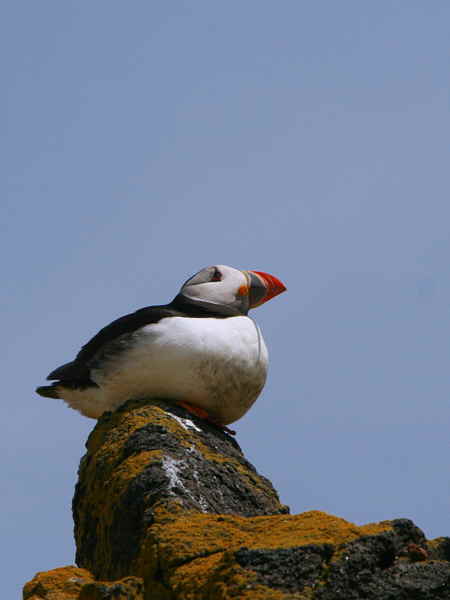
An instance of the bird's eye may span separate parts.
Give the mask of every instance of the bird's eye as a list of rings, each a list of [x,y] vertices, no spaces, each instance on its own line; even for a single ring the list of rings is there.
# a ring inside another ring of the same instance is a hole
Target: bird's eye
[[[211,281],[221,281],[222,279],[222,275],[218,269],[216,267],[212,276]]]

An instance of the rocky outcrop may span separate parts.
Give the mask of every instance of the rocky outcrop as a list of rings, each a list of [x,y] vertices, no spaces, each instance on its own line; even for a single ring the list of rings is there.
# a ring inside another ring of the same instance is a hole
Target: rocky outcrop
[[[113,599],[178,600],[226,599],[409,600],[450,599],[450,538],[442,538],[429,543],[412,521],[402,519],[360,526],[318,511],[290,516],[269,481],[260,475],[244,457],[236,441],[213,426],[194,418],[183,409],[163,401],[131,401],[119,410],[102,417],[88,439],[87,452],[82,460],[73,505],[78,568],[68,567],[39,574],[24,587],[24,600],[101,600]]]
[[[119,581],[109,582],[95,581],[91,573],[84,569],[69,566],[55,569],[51,571],[37,573],[35,577],[24,586],[23,595],[24,600],[38,600],[42,599],[49,600],[144,600],[144,588],[142,579],[137,577],[127,577]]]
[[[234,439],[210,425],[192,421],[184,409],[159,402],[149,405],[142,402],[135,402],[102,418],[88,439],[87,446],[88,452],[82,460],[73,505],[77,551],[76,560],[78,565],[91,570],[98,579],[115,579],[139,572],[147,558],[149,530],[151,539],[161,522],[172,521],[177,514],[183,521],[183,531],[190,530],[197,515],[218,514],[239,515],[243,517],[282,514],[288,509],[280,504],[276,493],[269,481],[258,475],[254,468],[246,461]]]

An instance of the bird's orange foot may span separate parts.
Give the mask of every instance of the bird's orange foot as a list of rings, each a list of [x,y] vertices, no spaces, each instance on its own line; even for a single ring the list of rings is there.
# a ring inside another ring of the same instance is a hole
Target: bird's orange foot
[[[210,417],[207,411],[200,407],[191,404],[185,401],[180,401],[176,404],[186,409],[190,413],[202,419],[218,428],[227,433],[231,435],[236,435],[235,431],[222,424]]]

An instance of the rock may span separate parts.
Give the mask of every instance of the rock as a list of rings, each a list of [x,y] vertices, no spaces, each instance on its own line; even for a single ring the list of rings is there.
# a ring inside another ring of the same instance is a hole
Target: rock
[[[85,584],[94,581],[92,574],[86,570],[72,566],[67,566],[44,572],[38,572],[33,579],[24,586],[23,593],[23,600],[72,600],[79,597],[79,593]]]
[[[103,582],[95,581],[93,576],[89,571],[72,566],[57,568],[50,571],[37,573],[35,577],[23,587],[23,600],[144,600],[142,579],[135,577],[129,577],[113,582]]]
[[[143,599],[148,600],[227,600],[232,598],[246,600],[270,599],[277,600],[450,600],[450,538],[442,538],[429,542],[411,521],[403,519],[359,526],[317,510],[290,516],[269,481],[260,475],[244,457],[236,441],[215,427],[193,417],[183,409],[163,401],[133,401],[101,418],[87,441],[87,453],[81,462],[73,506],[77,551],[78,577],[68,568],[38,574],[24,589],[24,599],[69,600]],[[69,597],[66,592],[69,579],[82,577],[77,588],[72,580]]]
[[[236,441],[227,434],[199,420],[193,421],[185,410],[166,402],[154,402],[150,404],[141,401],[128,403],[120,409],[101,418],[87,441],[87,453],[81,462],[73,506],[77,549],[76,563],[89,569],[100,579],[117,579],[133,573],[139,561],[148,527],[155,521],[155,511],[164,511],[170,515],[183,514],[186,520],[188,514],[218,513],[250,516],[287,513],[288,509],[280,503],[277,495],[270,482],[258,474],[255,469],[244,457]]]
[[[144,600],[144,587],[142,579],[137,577],[127,577],[119,581],[109,582],[103,582],[99,581],[90,583],[83,586],[76,600]]]

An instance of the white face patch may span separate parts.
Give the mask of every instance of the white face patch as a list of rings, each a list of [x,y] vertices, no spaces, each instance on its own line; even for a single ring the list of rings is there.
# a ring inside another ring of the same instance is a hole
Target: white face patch
[[[248,281],[245,273],[237,269],[224,265],[218,265],[215,267],[208,267],[197,274],[185,283],[179,292],[182,296],[196,304],[219,314],[230,315],[247,314],[249,306],[248,294],[244,292],[248,289]],[[211,280],[215,269],[220,273],[221,280]],[[207,281],[202,281],[202,275],[204,275]]]

